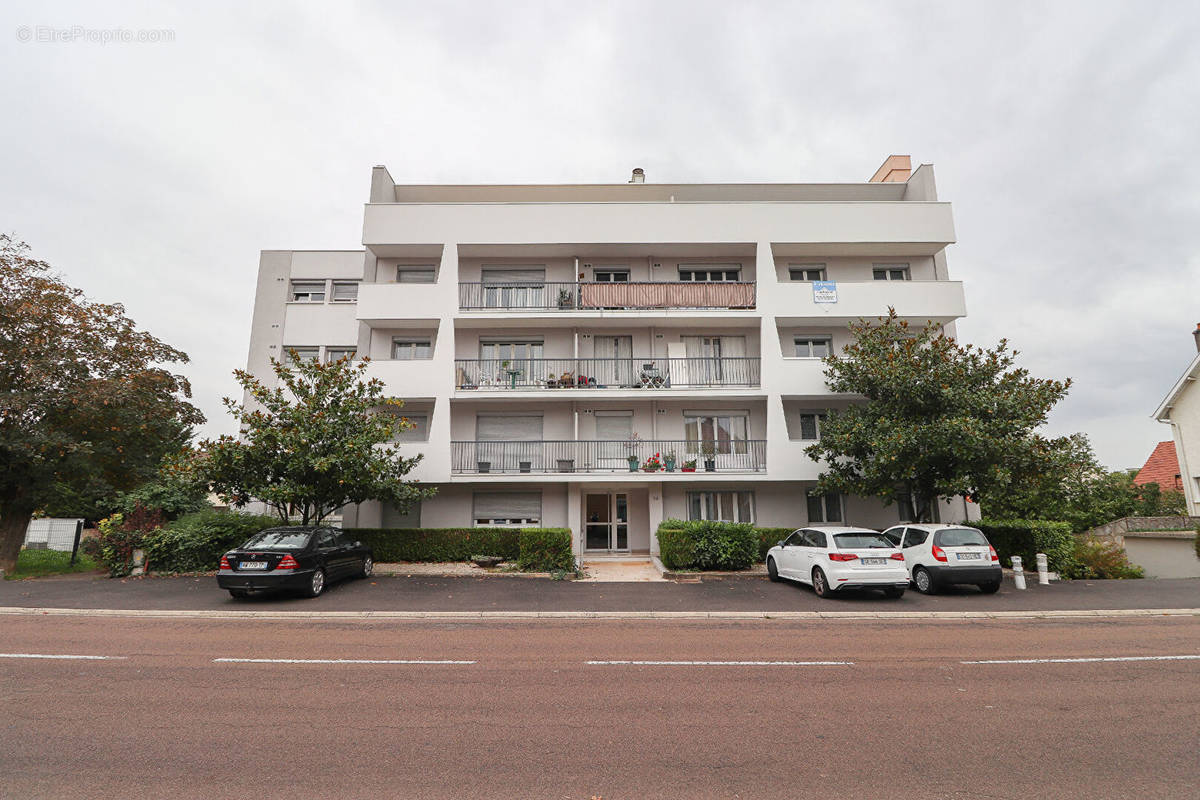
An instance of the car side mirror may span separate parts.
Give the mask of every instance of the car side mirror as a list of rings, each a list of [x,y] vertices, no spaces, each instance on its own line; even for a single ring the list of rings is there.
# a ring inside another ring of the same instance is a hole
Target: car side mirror
[[[785,546],[784,542],[783,540],[779,540],[776,544],[781,547]]]
[[[359,548],[363,546],[361,542],[356,540],[353,544],[354,547]]]

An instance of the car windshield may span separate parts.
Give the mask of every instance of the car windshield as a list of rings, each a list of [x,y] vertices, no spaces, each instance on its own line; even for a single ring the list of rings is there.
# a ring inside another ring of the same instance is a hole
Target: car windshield
[[[272,550],[295,549],[301,549],[307,545],[311,533],[306,531],[278,531],[266,530],[252,537],[242,545],[242,549]]]
[[[859,533],[850,533],[834,534],[834,539],[839,549],[855,549],[891,548],[895,547],[880,534],[869,532],[861,532]]]
[[[935,543],[940,546],[947,547],[978,546],[988,546],[988,542],[985,536],[979,530],[968,528],[954,528],[938,531],[935,537]]]

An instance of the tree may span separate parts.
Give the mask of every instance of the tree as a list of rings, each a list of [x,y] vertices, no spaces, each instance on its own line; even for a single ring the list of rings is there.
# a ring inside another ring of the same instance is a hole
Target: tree
[[[914,330],[891,309],[877,324],[862,320],[850,326],[854,341],[826,360],[826,380],[833,392],[865,397],[841,410],[830,410],[821,427],[821,440],[805,449],[808,456],[827,462],[816,489],[820,493],[835,492],[880,497],[887,505],[903,497],[911,498],[918,521],[932,521],[937,498],[964,495],[976,500],[994,486],[1008,482],[1015,466],[1030,459],[1046,442],[1034,432],[1045,421],[1050,408],[1067,393],[1071,382],[1035,379],[1024,369],[1014,367],[1016,351],[1010,351],[1005,340],[988,350],[958,343],[932,324]]]
[[[326,365],[314,360],[299,360],[293,351],[290,363],[271,361],[277,384],[273,389],[241,369],[233,373],[252,401],[245,406],[226,397],[225,406],[239,422],[241,438],[226,436],[202,443],[205,470],[214,490],[233,505],[243,506],[255,499],[266,503],[285,524],[297,517],[303,525],[316,524],[344,504],[375,500],[386,502],[405,512],[415,501],[434,493],[404,479],[422,457],[403,458],[392,441],[412,424],[395,413],[404,403],[383,395],[383,383],[377,379],[364,380],[367,360],[354,364],[344,359]]]
[[[153,475],[165,454],[181,449],[204,418],[190,402],[189,381],[160,365],[188,361],[187,355],[138,329],[119,304],[95,303],[53,274],[48,264],[30,257],[26,244],[0,234],[0,570],[13,571],[30,517],[38,510],[94,517],[106,499],[131,489]]]

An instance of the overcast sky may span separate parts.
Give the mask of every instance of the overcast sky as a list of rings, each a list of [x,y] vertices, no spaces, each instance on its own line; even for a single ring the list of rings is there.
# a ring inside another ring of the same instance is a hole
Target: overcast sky
[[[245,364],[259,250],[358,248],[371,165],[385,163],[398,182],[625,182],[632,166],[643,166],[650,182],[866,180],[889,152],[935,164],[940,198],[952,202],[959,242],[948,249],[951,277],[965,281],[968,311],[959,335],[982,345],[1008,336],[1036,375],[1076,380],[1070,395],[1053,414],[1049,433],[1087,432],[1105,464],[1137,467],[1170,430],[1149,417],[1196,352],[1190,333],[1200,312],[1200,3],[885,2],[377,3],[9,3],[0,10],[0,223],[97,300],[124,302],[137,323],[192,356],[187,372],[211,434],[233,431],[219,398],[237,391],[229,371]],[[167,31],[154,43],[88,41],[113,29]]]

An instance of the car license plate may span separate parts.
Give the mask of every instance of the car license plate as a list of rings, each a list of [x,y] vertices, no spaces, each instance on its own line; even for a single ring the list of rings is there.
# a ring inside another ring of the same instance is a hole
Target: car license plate
[[[258,561],[250,561],[248,562],[244,561],[239,563],[239,569],[244,570],[266,570],[268,566],[268,562]]]
[[[881,566],[886,565],[887,559],[879,558],[863,558],[862,561],[863,565],[868,566]]]
[[[981,557],[979,553],[958,553],[957,556],[958,560],[977,560]]]

